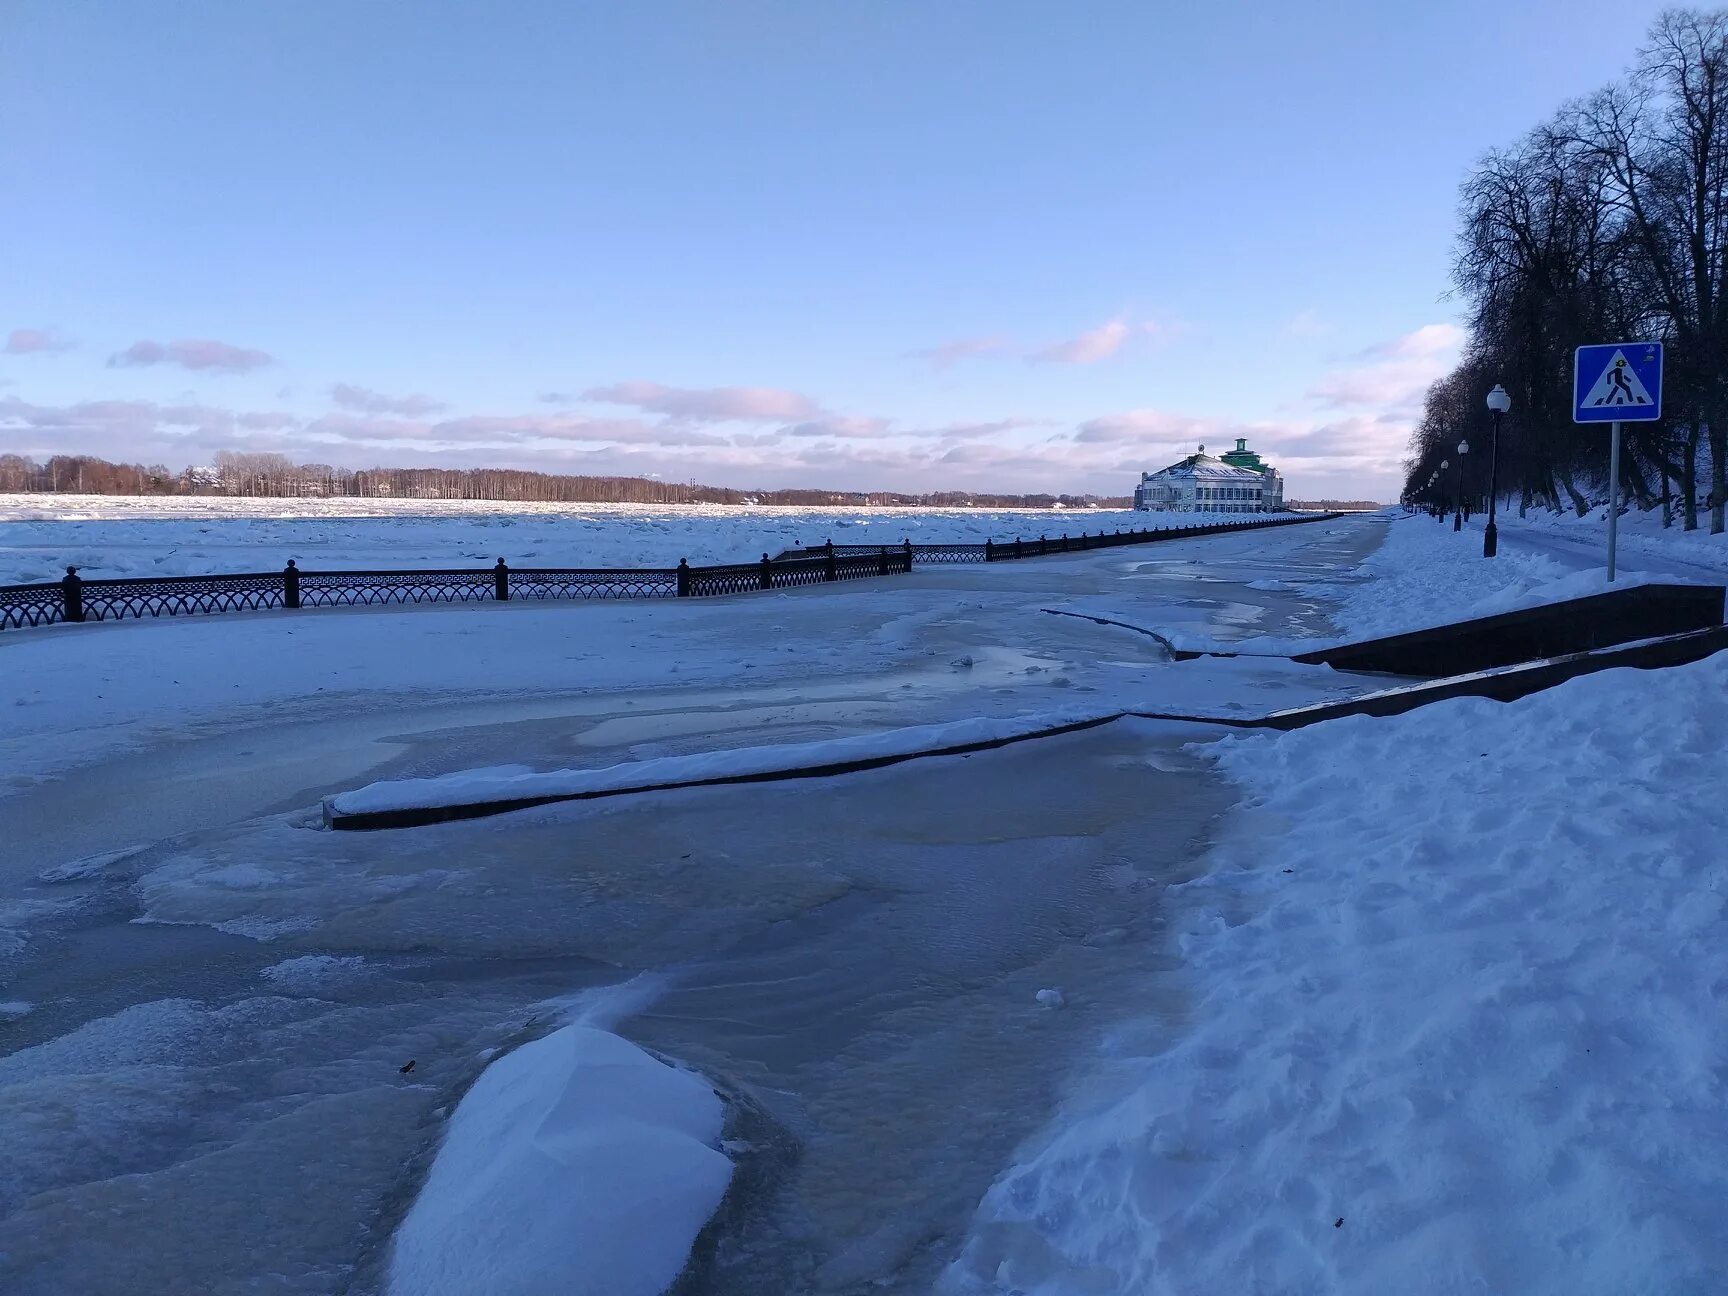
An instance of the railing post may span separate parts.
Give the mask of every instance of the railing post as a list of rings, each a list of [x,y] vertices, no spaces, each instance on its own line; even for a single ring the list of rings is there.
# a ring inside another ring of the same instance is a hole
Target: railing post
[[[1018,559],[1022,557],[1022,542],[1021,538],[1017,536],[1014,541],[1013,554],[1014,558]]]
[[[887,547],[883,546],[880,550],[879,557],[879,575],[886,576],[889,572],[889,552]]]
[[[1041,556],[1048,553],[1048,544],[1046,536],[1041,534],[1039,541],[1039,552]]]
[[[499,601],[506,601],[510,598],[509,591],[508,569],[505,561],[500,557],[496,562],[494,570],[494,598]]]
[[[689,560],[681,558],[677,568],[676,597],[689,597],[691,592]]]
[[[995,560],[993,540],[987,538],[985,545],[985,560],[987,563]]]
[[[825,541],[826,561],[825,579],[830,582],[838,580],[837,560],[832,539],[830,538]]]
[[[902,541],[903,556],[904,566],[902,570],[907,573],[911,572],[913,564],[913,551],[912,544],[908,537]]]
[[[1069,536],[1064,532],[1061,538],[1061,551],[1065,553],[1069,551]]]
[[[295,560],[290,557],[284,570],[284,601],[283,605],[285,609],[297,609],[301,607],[299,585],[300,574]]]
[[[83,622],[85,618],[82,593],[82,582],[75,567],[68,566],[66,575],[61,582],[63,602],[63,620],[67,622]]]
[[[763,590],[770,590],[772,586],[772,565],[768,554],[763,552],[760,563],[759,588]]]

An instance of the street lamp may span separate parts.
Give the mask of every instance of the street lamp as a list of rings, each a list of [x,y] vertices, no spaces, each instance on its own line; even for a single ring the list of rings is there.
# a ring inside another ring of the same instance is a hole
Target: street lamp
[[[1486,404],[1493,417],[1493,435],[1491,444],[1490,513],[1484,536],[1484,557],[1494,557],[1497,553],[1496,499],[1497,493],[1497,460],[1500,426],[1502,417],[1511,407],[1510,396],[1498,383],[1486,397]]]
[[[1464,457],[1469,451],[1469,445],[1467,440],[1461,440],[1457,448],[1459,454],[1456,503],[1453,529],[1456,533],[1462,529],[1463,489],[1462,481],[1464,462]]]

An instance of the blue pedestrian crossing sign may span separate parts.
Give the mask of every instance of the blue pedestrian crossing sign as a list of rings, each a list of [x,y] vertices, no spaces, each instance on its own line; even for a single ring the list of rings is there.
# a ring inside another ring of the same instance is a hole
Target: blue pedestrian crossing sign
[[[1661,418],[1662,343],[1639,342],[1578,346],[1575,355],[1574,394],[1574,421],[1578,423],[1656,421]]]

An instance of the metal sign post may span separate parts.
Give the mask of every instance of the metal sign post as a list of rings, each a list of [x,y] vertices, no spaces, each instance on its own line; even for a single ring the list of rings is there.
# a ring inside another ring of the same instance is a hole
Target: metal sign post
[[[1581,424],[1607,422],[1611,424],[1607,573],[1608,582],[1615,581],[1622,422],[1653,422],[1661,419],[1663,351],[1662,343],[1631,342],[1580,346],[1575,353],[1574,390],[1574,421]]]
[[[1610,497],[1607,539],[1607,579],[1611,584],[1616,578],[1617,523],[1619,508],[1619,473],[1621,442],[1621,423],[1615,420],[1611,426],[1610,481]]]

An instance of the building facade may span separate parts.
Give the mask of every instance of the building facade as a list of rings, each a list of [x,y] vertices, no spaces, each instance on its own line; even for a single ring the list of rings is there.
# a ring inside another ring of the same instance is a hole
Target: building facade
[[[1284,511],[1283,480],[1278,472],[1245,446],[1245,438],[1237,438],[1235,449],[1217,457],[1207,455],[1202,444],[1198,453],[1155,473],[1144,473],[1133,495],[1136,510],[1215,513],[1263,513]]]

